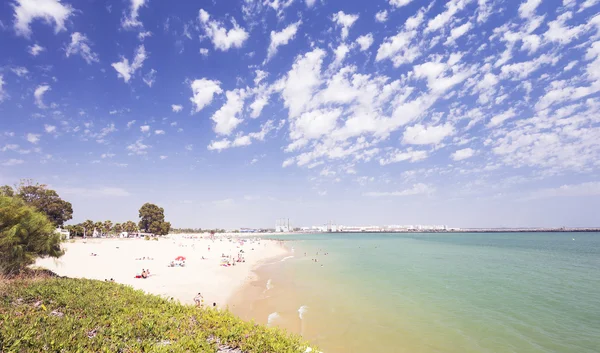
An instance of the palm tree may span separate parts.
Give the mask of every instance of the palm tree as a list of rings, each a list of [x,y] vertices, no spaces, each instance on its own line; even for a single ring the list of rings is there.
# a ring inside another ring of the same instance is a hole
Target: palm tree
[[[94,223],[94,228],[95,230],[100,232],[100,236],[101,236],[104,234],[102,233],[103,229],[103,222],[99,221],[98,221]]]
[[[90,220],[87,220],[81,224],[84,230],[84,237],[88,236],[89,233],[94,231],[93,230],[94,226],[94,222]]]
[[[104,234],[109,234],[111,232],[112,228],[112,221],[108,220],[106,220],[103,225],[103,228]]]

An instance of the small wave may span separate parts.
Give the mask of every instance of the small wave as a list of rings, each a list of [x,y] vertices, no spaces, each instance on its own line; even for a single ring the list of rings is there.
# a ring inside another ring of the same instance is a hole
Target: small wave
[[[267,291],[273,288],[272,281],[273,280],[269,279],[266,284],[266,288],[265,291]]]
[[[276,312],[272,312],[274,313],[269,314],[267,321],[267,326],[272,326],[275,320],[276,320],[281,316]]]
[[[308,310],[308,306],[304,305],[298,309],[299,317],[301,320],[305,317],[304,316]]]
[[[294,258],[294,256],[288,256],[284,258],[279,262],[283,262],[287,260],[287,259]]]

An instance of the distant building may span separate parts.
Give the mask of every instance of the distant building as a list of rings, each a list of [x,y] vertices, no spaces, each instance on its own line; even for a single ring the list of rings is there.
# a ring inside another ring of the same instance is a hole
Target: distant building
[[[71,239],[70,238],[70,231],[65,229],[59,228],[58,227],[55,231],[55,232],[60,234],[62,239],[65,240]]]

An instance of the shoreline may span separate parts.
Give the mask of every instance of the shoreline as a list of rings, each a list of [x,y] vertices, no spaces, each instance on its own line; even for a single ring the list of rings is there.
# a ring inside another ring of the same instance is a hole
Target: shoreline
[[[63,247],[66,251],[64,256],[58,259],[38,259],[34,265],[46,268],[62,276],[103,280],[113,279],[118,283],[124,284],[148,293],[175,299],[184,304],[194,304],[193,299],[198,292],[202,293],[204,305],[225,308],[235,293],[256,278],[256,269],[267,263],[271,259],[280,257],[288,252],[280,241],[253,237],[239,237],[217,236],[211,239],[195,234],[178,234],[161,238],[157,241],[140,238],[91,238],[63,243]],[[170,267],[169,263],[179,256],[185,257],[185,267]],[[146,279],[135,277],[141,273],[142,269],[150,269],[150,276]],[[228,259],[234,265],[222,267],[222,262]],[[245,262],[236,262],[238,257]]]

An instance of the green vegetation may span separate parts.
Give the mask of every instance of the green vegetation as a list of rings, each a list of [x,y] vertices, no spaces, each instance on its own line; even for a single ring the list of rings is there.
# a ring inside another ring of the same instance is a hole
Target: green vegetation
[[[13,188],[7,185],[0,187],[0,195],[11,197],[17,197],[21,199],[27,204],[35,208],[46,215],[49,220],[57,227],[59,227],[72,218],[73,211],[71,203],[65,201],[60,198],[56,191],[47,188],[47,185],[36,183],[35,184],[30,180],[21,180],[20,184]]]
[[[247,353],[296,353],[305,352],[307,345],[298,337],[290,336],[277,329],[242,321],[230,313],[210,308],[204,309],[183,305],[115,283],[81,279],[47,278],[18,280],[8,283],[0,281],[0,352],[183,352],[217,352],[220,347],[238,348]]]
[[[168,222],[165,222],[164,209],[157,206],[157,205],[146,203],[139,209],[139,228],[145,232],[151,233],[157,235],[167,235],[172,225]]]
[[[33,264],[38,257],[60,257],[64,253],[60,247],[61,239],[60,235],[55,232],[55,227],[45,214],[28,205],[20,197],[0,196],[0,273],[10,276],[20,273],[25,267]]]

